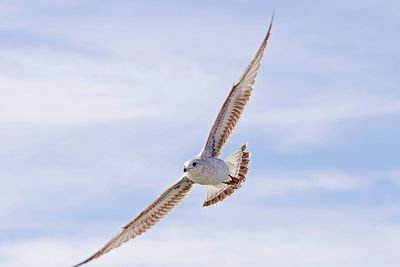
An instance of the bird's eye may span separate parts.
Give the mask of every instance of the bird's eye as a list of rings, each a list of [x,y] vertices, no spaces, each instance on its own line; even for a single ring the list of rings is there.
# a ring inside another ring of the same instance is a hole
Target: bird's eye
[[[192,164],[193,166],[194,167],[198,164],[195,162]]]

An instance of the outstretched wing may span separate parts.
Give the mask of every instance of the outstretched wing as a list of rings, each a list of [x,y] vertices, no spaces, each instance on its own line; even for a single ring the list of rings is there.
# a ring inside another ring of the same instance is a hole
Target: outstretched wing
[[[261,60],[272,28],[273,16],[268,31],[261,45],[252,61],[251,61],[238,81],[234,84],[217,117],[212,127],[205,146],[202,152],[201,151],[202,156],[206,156],[217,157],[220,153],[220,151],[228,139],[240,117],[245,106],[251,94],[260,65]]]
[[[117,234],[100,249],[94,254],[73,267],[79,266],[99,257],[117,247],[143,233],[150,228],[163,217],[185,197],[193,185],[193,182],[184,176],[177,182],[164,191],[157,199],[141,212],[131,221],[123,227],[118,234]]]

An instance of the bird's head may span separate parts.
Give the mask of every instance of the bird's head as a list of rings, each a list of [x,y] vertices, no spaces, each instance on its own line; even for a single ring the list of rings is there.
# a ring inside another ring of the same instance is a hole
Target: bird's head
[[[196,159],[186,161],[184,164],[184,168],[183,170],[185,174],[189,175],[193,175],[200,174],[202,171],[202,160],[200,159],[194,158]]]

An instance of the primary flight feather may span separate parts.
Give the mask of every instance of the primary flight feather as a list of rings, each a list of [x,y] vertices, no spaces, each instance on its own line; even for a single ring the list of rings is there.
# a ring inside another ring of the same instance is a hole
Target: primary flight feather
[[[162,218],[186,196],[194,184],[207,185],[205,203],[202,205],[206,207],[215,204],[230,195],[241,186],[241,183],[245,180],[248,168],[250,153],[246,151],[246,144],[224,159],[218,158],[222,148],[228,139],[238,121],[251,94],[272,27],[273,17],[272,18],[267,33],[262,43],[255,56],[249,64],[239,79],[233,86],[227,98],[223,104],[211,129],[205,145],[201,152],[192,160],[185,162],[184,167],[184,174],[179,180],[159,195],[155,201],[142,211],[131,221],[123,227],[115,236],[96,252],[92,255],[73,267],[76,267],[89,262],[118,247],[129,240],[143,233],[150,228]]]

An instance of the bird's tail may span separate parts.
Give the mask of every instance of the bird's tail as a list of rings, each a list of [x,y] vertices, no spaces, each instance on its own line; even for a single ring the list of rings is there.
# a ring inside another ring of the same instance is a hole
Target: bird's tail
[[[207,207],[217,203],[217,202],[221,201],[231,194],[240,187],[241,183],[245,181],[248,170],[248,165],[250,161],[250,152],[245,151],[248,144],[244,144],[241,148],[235,151],[227,157],[226,157],[224,161],[228,165],[229,171],[229,176],[239,179],[239,183],[235,186],[222,183],[215,185],[208,185],[206,190],[206,194],[205,201],[202,207]]]

